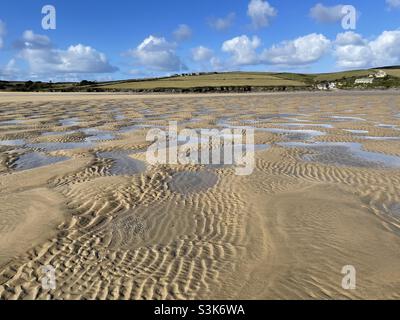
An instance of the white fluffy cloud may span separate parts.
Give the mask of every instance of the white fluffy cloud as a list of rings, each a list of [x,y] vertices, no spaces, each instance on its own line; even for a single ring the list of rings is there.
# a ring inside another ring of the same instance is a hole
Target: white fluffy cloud
[[[261,40],[256,35],[251,39],[245,35],[241,35],[243,36],[236,37],[230,40],[225,41],[222,46],[222,51],[226,52],[231,54],[231,63],[234,65],[249,65],[258,64],[259,60],[256,50],[261,44]]]
[[[22,38],[18,41],[16,43],[16,48],[21,49],[47,49],[52,47],[52,44],[50,38],[44,35],[35,34],[32,30],[28,30],[23,33]]]
[[[16,80],[15,76],[19,71],[16,66],[16,61],[14,58],[10,60],[4,67],[0,68],[0,77],[3,78],[10,79],[14,76],[13,80]]]
[[[310,16],[315,20],[318,22],[323,23],[334,23],[340,21],[345,15],[346,14],[342,13],[342,9],[344,5],[328,6],[324,6],[323,4],[319,3],[318,2],[310,11]]]
[[[2,48],[4,44],[3,39],[4,35],[5,37],[6,31],[6,27],[5,23],[1,20],[0,21],[0,49]]]
[[[129,54],[135,59],[135,63],[139,66],[155,71],[161,71],[165,72],[172,71],[176,71],[184,69],[187,69],[179,57],[176,53],[176,44],[168,42],[165,38],[161,37],[157,37],[150,35],[135,49],[129,51]]]
[[[285,41],[281,43],[263,51],[261,60],[266,64],[283,65],[306,65],[317,61],[327,53],[331,45],[331,41],[321,34],[317,34],[313,33],[290,41]]]
[[[374,60],[372,64],[377,66],[388,65],[396,65],[400,63],[400,29],[395,31],[385,31],[375,40],[370,42],[369,45],[371,48],[374,55]]]
[[[233,24],[236,17],[236,15],[233,11],[226,16],[227,17],[217,18],[211,18],[209,21],[209,25],[213,28],[218,31],[223,31],[229,29]]]
[[[192,35],[192,31],[190,27],[189,26],[185,24],[182,24],[178,26],[178,27],[174,32],[174,36],[176,40],[180,41],[184,41],[190,39]]]
[[[245,35],[240,36],[224,42],[221,50],[231,55],[230,64],[234,66],[253,65],[265,64],[270,65],[292,66],[307,65],[316,62],[329,52],[332,42],[323,35],[314,33],[292,40],[283,42],[264,49],[260,55],[257,51],[261,45],[261,41],[256,35],[251,39]]]
[[[19,56],[28,62],[31,72],[38,74],[56,74],[79,73],[107,73],[116,71],[116,68],[110,65],[107,58],[104,54],[89,46],[85,46],[81,44],[71,46],[66,50],[57,49],[53,48],[50,39],[46,36],[36,34],[30,30],[24,32],[22,39],[17,44],[17,48],[21,49]]]
[[[212,50],[203,46],[200,46],[193,49],[192,50],[192,59],[196,62],[201,62],[208,61],[213,58],[214,54]]]
[[[277,10],[273,7],[266,1],[260,0],[251,0],[248,6],[248,8],[247,15],[251,18],[253,26],[256,29],[268,26],[270,22],[270,19],[276,16],[277,14]]]
[[[215,56],[214,51],[208,48],[203,46],[198,46],[200,47],[193,48],[191,52],[192,54],[192,60],[197,63],[201,65],[203,71],[204,70],[220,70],[224,68],[224,65],[219,58]]]
[[[351,31],[339,34],[338,33],[335,43],[335,50],[334,54],[336,57],[338,66],[344,68],[358,68],[367,66],[370,62],[372,57],[372,52],[367,42],[363,39],[361,35]]]
[[[337,65],[344,68],[375,67],[400,64],[400,30],[396,30],[392,31],[385,31],[375,39],[369,41],[365,39],[360,35],[351,31],[339,34],[336,39],[335,44],[335,49],[334,53],[337,60]]]
[[[389,7],[389,8],[393,9],[400,8],[400,0],[386,0],[386,2]]]

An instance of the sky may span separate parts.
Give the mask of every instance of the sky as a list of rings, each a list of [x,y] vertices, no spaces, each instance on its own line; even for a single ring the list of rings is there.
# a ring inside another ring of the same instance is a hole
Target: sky
[[[66,81],[93,80],[100,81],[161,76],[184,72],[235,71],[275,71],[312,73],[394,65],[400,65],[400,0],[349,1],[275,0],[203,0],[199,1],[177,0],[117,0],[109,1],[87,0],[83,1],[73,0],[2,0],[0,4],[0,80]]]

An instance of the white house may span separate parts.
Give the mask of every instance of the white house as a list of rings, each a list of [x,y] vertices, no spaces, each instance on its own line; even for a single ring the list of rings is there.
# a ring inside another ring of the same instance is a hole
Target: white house
[[[375,75],[376,78],[383,78],[387,77],[387,73],[385,71],[381,70],[379,70]]]
[[[374,80],[374,78],[359,78],[361,79],[356,79],[355,82],[355,84],[373,84]]]
[[[329,85],[328,84],[330,90],[335,90],[337,88],[337,84],[334,82],[330,82]]]
[[[317,89],[320,90],[333,90],[337,89],[337,84],[335,82],[331,82],[329,83],[325,83],[317,84]]]

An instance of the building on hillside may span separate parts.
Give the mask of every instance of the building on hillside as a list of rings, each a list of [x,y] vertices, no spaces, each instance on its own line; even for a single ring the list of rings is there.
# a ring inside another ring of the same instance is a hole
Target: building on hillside
[[[380,79],[385,78],[387,77],[387,73],[386,72],[382,70],[378,70],[377,72],[369,74],[369,78],[376,78]]]
[[[318,90],[324,90],[322,91],[329,90],[333,90],[337,89],[337,84],[334,82],[324,82],[326,83],[321,83],[316,86]]]
[[[377,70],[379,71],[375,74],[375,78],[383,78],[387,77],[387,73],[386,72],[382,70]]]
[[[337,89],[337,84],[334,82],[330,82],[328,85],[329,89],[332,90],[333,90]]]
[[[360,78],[355,80],[355,84],[373,84],[374,80],[374,78]]]

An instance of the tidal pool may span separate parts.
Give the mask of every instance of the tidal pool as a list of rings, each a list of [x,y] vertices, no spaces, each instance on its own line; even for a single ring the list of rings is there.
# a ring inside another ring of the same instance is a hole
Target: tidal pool
[[[41,149],[47,151],[53,151],[70,150],[84,148],[89,148],[94,146],[94,143],[87,141],[83,141],[85,142],[54,142],[36,143],[26,144],[26,147],[31,148],[37,149]]]
[[[286,129],[268,128],[257,128],[256,131],[261,131],[273,133],[278,134],[282,134],[286,139],[294,141],[301,140],[307,141],[311,141],[315,138],[317,137],[326,135],[326,133],[321,131],[315,130],[290,130]]]
[[[15,125],[22,124],[26,121],[22,120],[9,120],[5,121],[1,121],[0,124],[1,125]]]
[[[278,126],[293,127],[319,127],[323,128],[332,129],[334,128],[334,126],[330,124],[308,123],[280,123],[278,124],[274,124]]]
[[[21,155],[15,162],[14,162],[12,166],[16,171],[20,171],[32,169],[49,165],[68,160],[70,158],[66,157],[57,157],[49,156],[43,153],[37,152],[32,152]]]
[[[339,122],[344,122],[349,121],[353,122],[366,121],[365,119],[358,117],[342,116],[331,116],[331,118]]]
[[[63,126],[75,126],[79,124],[79,119],[77,118],[70,118],[68,119],[63,119],[59,120],[59,123]]]
[[[318,162],[331,165],[346,166],[373,168],[400,168],[400,157],[396,156],[388,155],[382,153],[366,151],[362,149],[362,144],[358,143],[348,143],[341,142],[337,143],[325,142],[308,143],[296,142],[285,142],[278,144],[285,147],[292,147],[308,149],[316,153],[303,156],[303,160],[314,162]]]
[[[17,140],[0,140],[0,146],[21,146],[25,145],[25,140],[19,139],[15,139]]]
[[[356,130],[344,129],[342,130],[350,133],[359,134],[367,134],[370,132],[366,130]]]

